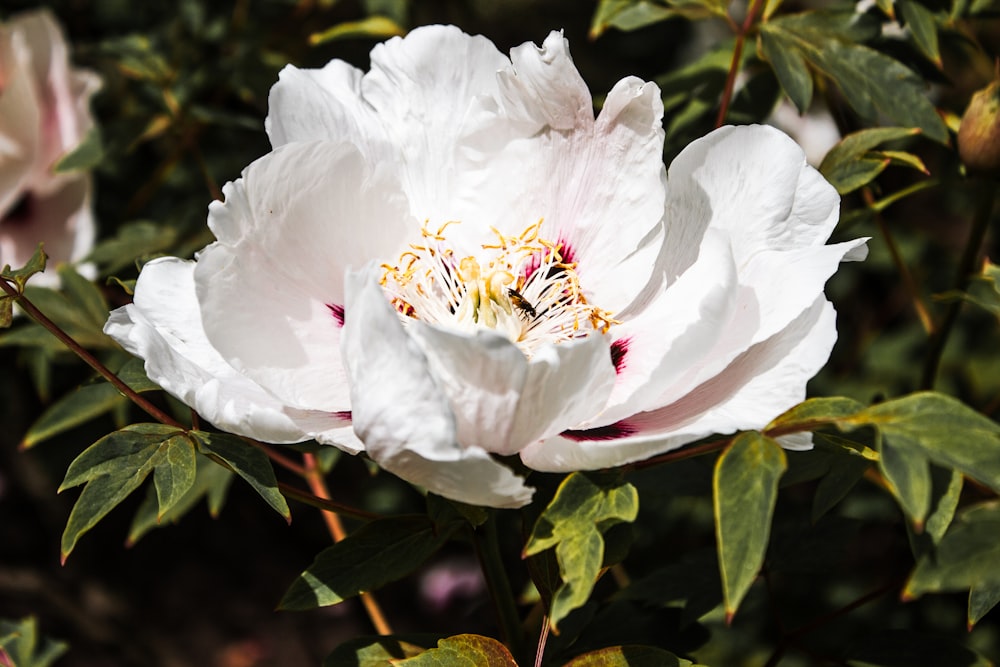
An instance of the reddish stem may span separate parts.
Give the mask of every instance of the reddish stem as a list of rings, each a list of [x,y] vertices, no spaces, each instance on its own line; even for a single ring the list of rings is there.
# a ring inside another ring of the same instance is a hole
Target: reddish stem
[[[329,502],[330,494],[321,471],[318,460],[312,453],[303,453],[305,477],[314,495]],[[378,633],[383,636],[392,634],[392,630],[373,595],[368,592],[361,592],[360,597],[372,624]],[[339,542],[347,536],[336,510],[325,509],[323,515],[329,532],[335,543]]]
[[[19,306],[41,326],[51,333],[93,369],[139,407],[159,422],[185,430],[184,426],[141,396],[127,385],[90,353],[40,311],[27,297],[22,294],[5,279],[0,279],[0,288],[16,299]]]
[[[716,119],[715,128],[721,127],[724,123],[733,94],[737,75],[739,70],[746,38],[753,26],[762,3],[761,0],[753,0],[749,6],[747,15],[736,34],[736,39],[731,63],[720,103],[720,107]]]

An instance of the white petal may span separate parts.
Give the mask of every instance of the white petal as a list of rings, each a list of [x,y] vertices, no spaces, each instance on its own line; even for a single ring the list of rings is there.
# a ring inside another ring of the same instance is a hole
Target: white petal
[[[493,226],[511,235],[540,219],[544,219],[540,236],[563,245],[563,255],[575,263],[588,299],[604,309],[616,312],[625,308],[648,282],[659,245],[649,241],[660,231],[664,202],[662,103],[656,85],[631,77],[620,81],[609,94],[599,118],[594,122],[589,93],[572,63],[562,37],[554,32],[540,51],[530,43],[512,51],[513,70],[500,75],[506,91],[503,105],[517,115],[510,121],[512,128],[531,120],[538,128],[532,135],[526,127],[518,139],[514,128],[475,138],[482,153],[493,155],[480,169],[489,174],[479,188],[477,205],[486,217],[483,227]]]
[[[610,467],[648,458],[710,435],[731,433],[737,430],[762,428],[775,417],[804,399],[806,383],[824,364],[836,339],[835,313],[831,305],[821,298],[786,329],[742,354],[721,373],[673,404],[654,411],[639,414],[590,434],[585,432],[554,438],[527,448],[521,453],[522,460],[531,468],[544,471],[562,471]]]
[[[321,69],[301,69],[291,65],[285,66],[279,74],[279,80],[270,90],[268,101],[268,115],[264,123],[273,147],[281,146],[288,143],[321,140],[341,141],[347,140],[365,140],[373,131],[380,133],[378,120],[359,95],[362,71],[340,60],[333,60]]]
[[[417,225],[408,215],[404,199],[387,172],[371,169],[352,145],[318,142],[309,144],[289,144],[256,161],[245,170],[243,178],[225,187],[226,202],[210,205],[209,224],[220,240],[201,253],[195,275],[207,336],[229,364],[264,387],[290,407],[331,412],[349,410],[349,392],[339,350],[344,300],[343,269],[376,258],[382,261],[397,254]]]
[[[415,216],[439,224],[456,218],[456,210],[450,204],[456,197],[473,196],[455,181],[463,176],[464,166],[459,164],[458,147],[463,137],[481,130],[481,98],[490,99],[497,95],[496,72],[509,66],[509,60],[485,37],[467,35],[453,26],[428,26],[413,30],[404,38],[394,38],[376,46],[371,53],[371,71],[362,78],[361,95],[378,116],[386,136],[395,148],[401,176]]]
[[[300,442],[314,436],[308,430],[316,433],[345,427],[345,419],[338,415],[286,411],[282,404],[256,384],[230,367],[213,348],[204,334],[194,286],[194,263],[173,258],[162,258],[146,263],[137,282],[134,303],[112,311],[104,331],[130,352],[145,359],[146,372],[151,379],[220,429],[272,443]]]
[[[865,247],[866,239],[857,239],[852,241],[831,245],[814,246],[785,250],[762,250],[748,259],[739,275],[740,283],[752,288],[760,306],[760,325],[752,338],[753,343],[762,341],[786,326],[797,316],[812,305],[818,296],[822,295],[825,283],[835,272],[847,255]]]
[[[498,455],[513,455],[528,444],[570,428],[598,413],[607,400],[615,375],[608,349],[608,340],[596,334],[575,342],[543,346],[530,360],[504,336],[490,332],[467,335],[415,322],[408,327],[411,335],[419,344],[437,384],[449,399],[456,420],[458,440],[465,444],[473,444]]]
[[[516,234],[539,219],[544,220],[539,236],[561,244],[564,256],[575,263],[587,297],[602,308],[615,312],[625,308],[648,282],[659,244],[649,244],[650,235],[658,233],[663,214],[664,189],[662,104],[657,86],[632,77],[619,81],[608,95],[603,109],[595,123],[590,94],[572,62],[565,40],[559,33],[552,33],[541,50],[529,43],[512,50],[513,68],[500,74],[507,128],[499,124],[488,134],[467,138],[464,145],[491,156],[479,169],[488,175],[477,189],[478,199],[469,203],[470,216],[478,209],[483,230],[493,226],[507,234]]]
[[[793,451],[806,451],[811,450],[814,446],[812,435],[810,432],[803,432],[801,433],[795,433],[777,437],[776,440],[783,448]]]
[[[801,148],[777,129],[767,126],[722,127],[691,143],[673,160],[668,173],[667,244],[674,251],[669,272],[678,276],[694,259],[693,249],[709,225],[731,234],[739,268],[756,252],[763,250],[786,250],[823,244],[831,233],[839,215],[839,197],[833,187],[814,169],[807,165]]]
[[[511,119],[518,122],[532,122],[540,128],[547,126],[557,131],[589,129],[593,124],[593,104],[589,89],[573,63],[569,51],[569,44],[561,32],[551,31],[540,48],[529,41],[511,50],[511,67],[500,73],[499,80],[504,112]]]
[[[404,329],[377,282],[375,269],[370,268],[363,272],[349,274],[345,323],[342,347],[344,362],[350,377],[354,428],[373,460],[382,467],[407,480],[440,495],[467,503],[497,507],[517,507],[529,503],[533,491],[508,468],[494,461],[486,451],[474,445],[464,446],[458,442],[455,421],[447,396],[436,384],[423,354]]]
[[[590,421],[585,428],[614,423],[633,414],[663,405],[662,397],[674,384],[694,367],[707,363],[713,348],[725,331],[737,306],[736,271],[728,239],[719,233],[710,231],[706,236],[697,262],[657,298],[643,311],[613,328],[617,349],[617,380],[607,407],[599,417]]]

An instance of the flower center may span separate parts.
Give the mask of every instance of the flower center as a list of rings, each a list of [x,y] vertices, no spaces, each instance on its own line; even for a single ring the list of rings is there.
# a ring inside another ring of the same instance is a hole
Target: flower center
[[[405,323],[412,318],[469,332],[479,329],[492,329],[505,335],[529,356],[543,343],[557,343],[587,336],[594,332],[605,333],[617,322],[610,313],[588,303],[580,286],[575,263],[563,260],[562,245],[539,237],[542,219],[516,236],[506,236],[493,228],[498,242],[483,244],[480,253],[458,257],[444,235],[446,228],[458,221],[449,221],[433,232],[425,224],[422,229],[423,243],[411,245],[394,264],[384,264],[381,284]]]

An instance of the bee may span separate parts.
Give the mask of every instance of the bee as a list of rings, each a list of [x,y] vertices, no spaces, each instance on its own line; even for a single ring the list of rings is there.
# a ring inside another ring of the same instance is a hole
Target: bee
[[[533,305],[519,292],[516,289],[508,288],[508,296],[513,306],[519,310],[522,314],[531,319],[537,318],[537,313]]]

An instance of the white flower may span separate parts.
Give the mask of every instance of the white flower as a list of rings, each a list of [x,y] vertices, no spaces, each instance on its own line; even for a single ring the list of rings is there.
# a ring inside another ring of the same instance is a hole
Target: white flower
[[[835,120],[829,110],[824,107],[817,106],[809,110],[804,114],[800,114],[793,104],[787,99],[782,99],[766,122],[789,134],[802,148],[809,164],[818,167],[826,155],[842,138]]]
[[[68,48],[58,24],[46,9],[18,14],[0,27],[0,262],[18,267],[26,263],[41,241],[53,264],[79,260],[90,251],[94,238],[94,224],[91,208],[91,180],[87,173],[55,174],[52,168],[59,158],[75,149],[94,124],[89,109],[89,99],[99,86],[99,80],[92,72],[71,67]],[[59,280],[55,272],[49,271],[32,280],[39,284],[55,285]]]
[[[314,439],[367,455],[397,475],[450,498],[496,507],[528,503],[532,490],[495,456],[518,455],[530,469],[553,471],[602,468],[639,460],[712,434],[759,427],[804,398],[806,381],[825,363],[836,336],[833,310],[822,289],[845,255],[864,241],[824,246],[838,218],[839,198],[788,137],[768,127],[723,128],[686,148],[664,178],[660,97],[655,85],[627,77],[614,87],[595,120],[590,93],[570,59],[565,38],[552,32],[541,47],[525,43],[505,57],[487,40],[435,25],[375,47],[367,75],[338,60],[317,71],[286,67],[271,94],[267,126],[275,151],[250,165],[209,210],[209,225],[218,239],[193,262],[165,258],[145,265],[132,304],[113,312],[105,331],[145,360],[149,376],[221,428],[276,443]]]

